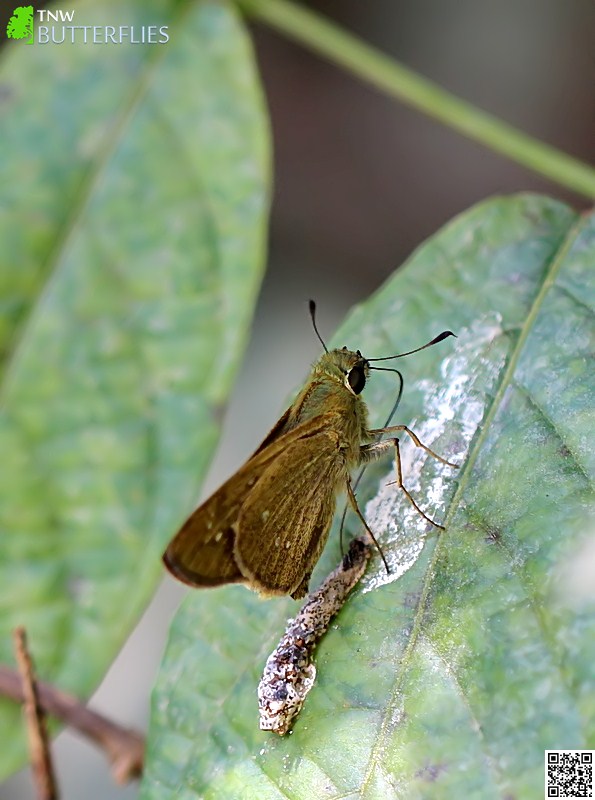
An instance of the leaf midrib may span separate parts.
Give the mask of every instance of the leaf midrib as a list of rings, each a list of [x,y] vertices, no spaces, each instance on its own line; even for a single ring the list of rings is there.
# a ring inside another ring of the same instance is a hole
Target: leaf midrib
[[[564,240],[555,252],[540,289],[536,295],[528,315],[520,329],[520,334],[509,358],[497,391],[482,424],[479,434],[460,474],[460,479],[445,518],[444,525],[447,530],[458,505],[458,503],[468,484],[476,461],[506,392],[511,383],[521,354],[530,331],[548,293],[552,287],[568,253],[576,239],[585,220],[579,217],[569,230]],[[396,671],[392,690],[382,720],[379,732],[371,751],[364,777],[360,785],[362,795],[370,784],[379,754],[386,746],[387,731],[390,720],[394,718],[395,708],[400,696],[400,691],[419,638],[422,634],[422,626],[427,606],[432,581],[441,552],[443,536],[440,536],[436,544],[428,565],[419,602],[414,617],[410,638]]]

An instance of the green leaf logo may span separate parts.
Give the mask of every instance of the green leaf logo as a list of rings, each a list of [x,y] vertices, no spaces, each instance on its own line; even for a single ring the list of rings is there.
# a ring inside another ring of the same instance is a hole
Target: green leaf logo
[[[8,38],[19,39],[27,39],[27,44],[33,44],[34,37],[33,6],[20,6],[15,8],[6,28]]]

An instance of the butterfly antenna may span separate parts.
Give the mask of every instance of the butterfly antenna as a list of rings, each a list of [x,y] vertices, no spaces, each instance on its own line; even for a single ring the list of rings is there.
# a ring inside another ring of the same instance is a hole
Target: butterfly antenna
[[[309,310],[314,330],[319,340],[323,347],[325,352],[328,353],[328,350],[323,339],[320,334],[317,327],[315,318],[316,310],[316,304],[314,300],[310,299],[309,302]]]
[[[434,345],[442,341],[450,336],[458,337],[451,331],[447,330],[442,332],[433,339],[422,346],[406,352],[387,357],[372,359],[366,359],[370,362],[382,361],[405,356],[418,352]]]

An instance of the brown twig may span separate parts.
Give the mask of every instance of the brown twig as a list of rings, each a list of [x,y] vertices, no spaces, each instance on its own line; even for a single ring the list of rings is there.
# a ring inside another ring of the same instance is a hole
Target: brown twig
[[[145,739],[139,732],[121,727],[102,715],[90,709],[74,696],[66,693],[47,683],[38,682],[39,705],[48,713],[93,741],[104,751],[111,763],[113,777],[117,783],[123,784],[141,775],[143,766]],[[0,694],[22,703],[25,699],[18,672],[0,664]]]
[[[51,757],[45,712],[40,704],[32,659],[28,650],[26,632],[23,627],[18,627],[13,632],[15,653],[21,681],[21,688],[24,700],[24,712],[30,748],[32,770],[40,800],[58,800],[58,791]]]

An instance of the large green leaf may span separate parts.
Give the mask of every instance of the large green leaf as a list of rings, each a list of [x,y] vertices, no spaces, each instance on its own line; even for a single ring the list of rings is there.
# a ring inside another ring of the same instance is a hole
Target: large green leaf
[[[570,602],[558,573],[589,535],[586,514],[592,498],[595,457],[586,437],[592,429],[595,216],[581,217],[546,197],[524,196],[489,201],[466,213],[432,237],[372,299],[354,311],[333,341],[374,357],[410,349],[449,327],[459,336],[399,363],[407,382],[397,421],[411,424],[427,444],[461,464],[455,472],[403,442],[406,481],[423,508],[448,527],[441,535],[428,527],[394,486],[385,486],[395,468],[387,461],[370,471],[358,495],[394,569],[387,575],[378,556],[317,651],[318,678],[291,735],[284,738],[258,731],[256,687],[264,662],[297,604],[281,600],[261,601],[241,586],[191,593],[175,617],[154,698],[147,767],[141,794],[144,800],[167,798],[296,798],[539,797],[543,789],[543,748],[593,746],[595,735],[595,619],[593,598]],[[380,425],[394,398],[395,382],[388,373],[375,373],[364,392],[374,420]],[[318,579],[339,559],[336,538],[328,547],[317,572]]]
[[[0,394],[1,480],[0,661],[12,662],[10,629],[25,624],[41,676],[84,695],[95,686],[132,627],[161,574],[159,551],[193,503],[217,438],[218,420],[245,341],[263,266],[269,179],[268,130],[251,50],[242,25],[230,8],[218,2],[137,1],[77,3],[74,14],[79,25],[169,25],[169,43],[160,45],[27,46],[20,42],[8,47],[1,74],[5,126],[0,156],[2,344],[6,359]],[[10,770],[22,755],[21,739],[13,734],[0,749],[0,775]],[[0,709],[0,730],[11,730],[19,716],[17,709],[4,703]]]

